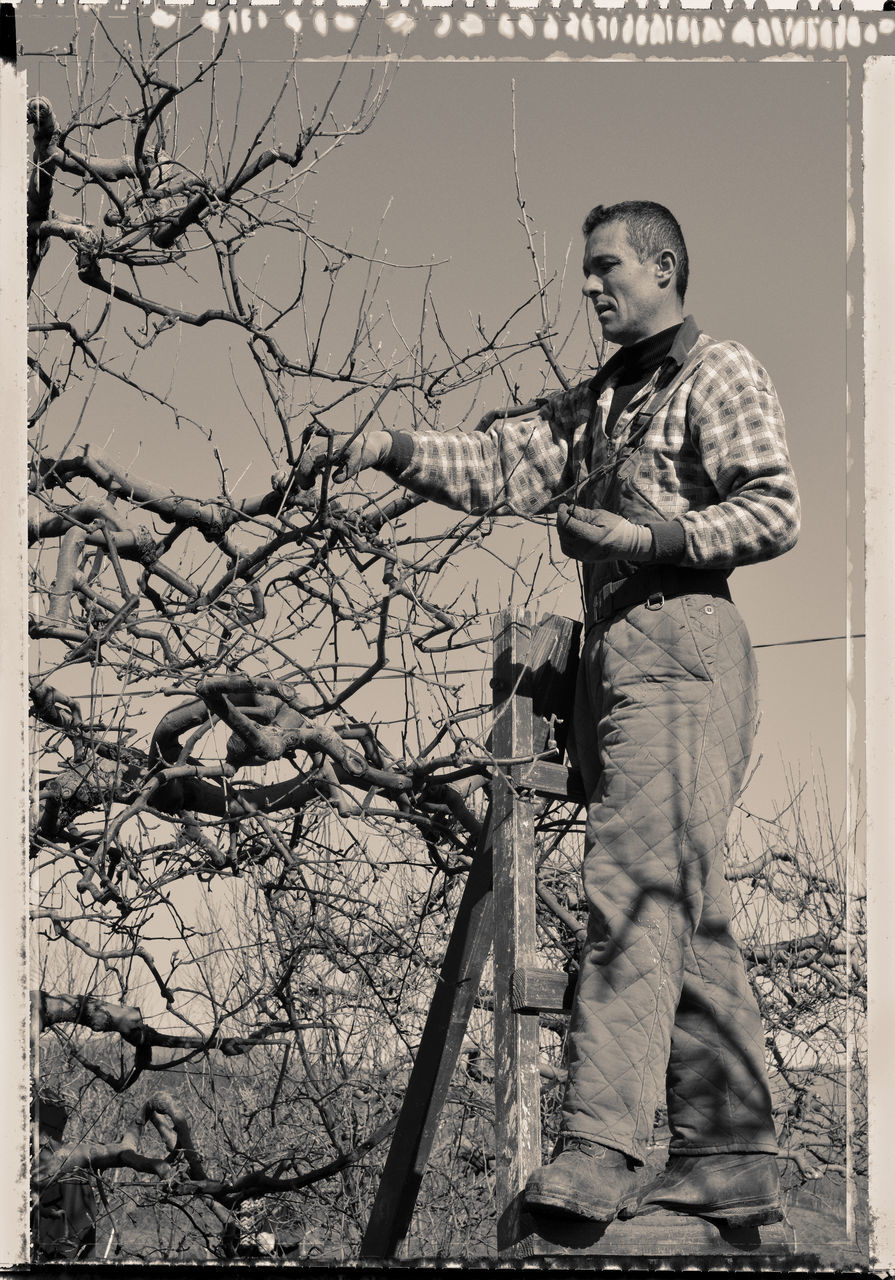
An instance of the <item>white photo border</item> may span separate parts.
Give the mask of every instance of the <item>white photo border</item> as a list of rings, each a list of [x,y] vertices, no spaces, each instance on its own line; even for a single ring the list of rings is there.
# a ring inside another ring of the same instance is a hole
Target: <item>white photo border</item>
[[[895,696],[890,655],[895,649],[895,610],[889,590],[895,553],[895,446],[891,428],[895,397],[895,365],[889,320],[895,284],[895,170],[891,129],[895,116],[895,11],[799,0],[791,8],[715,0],[705,6],[630,0],[618,7],[593,0],[403,0],[228,0],[110,0],[89,6],[77,0],[23,0],[7,9],[30,15],[62,6],[118,12],[144,10],[161,29],[198,21],[214,30],[228,23],[247,56],[276,29],[302,36],[302,60],[337,61],[344,53],[364,14],[376,22],[385,51],[375,57],[429,60],[823,61],[847,63],[848,199],[846,310],[849,438],[863,439],[866,536],[850,545],[849,619],[866,603],[866,688],[856,675],[849,620],[847,650],[849,708],[866,704],[868,951],[871,1013],[868,1056],[871,1235],[869,1264],[877,1271],[895,1270],[895,1199],[889,1156],[895,1148],[895,1104],[888,1082],[890,1027],[895,1019],[895,984],[887,979],[895,954],[895,864],[889,847],[895,823]],[[25,684],[26,650],[23,495],[17,483],[24,474],[24,440],[8,427],[0,496],[4,554],[0,560],[0,598],[3,602],[3,775],[8,789],[2,835],[7,875],[2,939],[5,985],[1,998],[4,1024],[2,1077],[19,1107],[0,1116],[0,1186],[12,1188],[0,1201],[0,1266],[22,1264],[27,1260],[28,936],[24,911],[27,756]],[[4,194],[0,215],[0,315],[3,325],[0,388],[13,422],[25,416],[24,229],[24,75],[8,60],[0,66],[0,163]],[[851,771],[860,752],[852,714],[846,727]],[[861,513],[852,511],[849,538]]]

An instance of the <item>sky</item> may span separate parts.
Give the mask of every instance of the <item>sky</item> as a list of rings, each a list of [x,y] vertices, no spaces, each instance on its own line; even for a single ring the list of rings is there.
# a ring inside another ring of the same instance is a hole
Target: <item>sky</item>
[[[686,309],[713,338],[735,338],[750,348],[771,374],[786,414],[789,443],[803,503],[803,529],[797,549],[776,561],[736,571],[731,587],[758,650],[763,716],[756,752],[767,762],[754,783],[759,804],[785,804],[784,765],[802,779],[823,763],[835,807],[845,796],[846,644],[836,639],[846,632],[846,466],[859,447],[846,438],[845,299],[846,190],[845,68],[832,63],[407,63],[400,65],[383,106],[368,132],[328,158],[298,196],[333,242],[350,233],[353,244],[370,249],[376,236],[391,262],[437,263],[432,288],[444,326],[459,341],[469,340],[476,316],[493,325],[533,290],[533,275],[515,196],[512,116],[515,84],[516,160],[525,203],[550,275],[556,275],[557,339],[572,365],[588,349],[580,298],[581,222],[591,205],[629,198],[656,199],[670,207],[683,227],[692,264]],[[159,385],[169,386],[181,407],[211,428],[245,494],[264,488],[271,465],[239,402],[252,394],[238,373],[216,366],[228,350],[226,334],[210,325],[201,335],[167,335],[155,345]],[[139,473],[165,479],[173,449],[194,493],[217,483],[209,443],[197,432],[172,432],[156,410],[118,391],[97,402],[81,433],[129,459],[139,450]],[[243,46],[244,107],[259,114],[287,64],[251,59],[252,46]],[[397,327],[418,320],[419,288],[417,273],[393,271],[382,286]],[[334,78],[333,65],[304,62],[297,77],[304,103],[322,100]],[[62,66],[33,60],[29,92],[59,92]],[[48,42],[50,27],[30,27],[22,13],[25,48]],[[495,535],[508,554],[518,533],[514,526]],[[279,263],[258,261],[274,284]],[[561,603],[571,613],[577,608],[573,588]],[[457,399],[457,424],[473,404]],[[181,121],[181,143],[196,127]],[[521,393],[532,374],[520,365]],[[851,627],[863,631],[859,610]]]

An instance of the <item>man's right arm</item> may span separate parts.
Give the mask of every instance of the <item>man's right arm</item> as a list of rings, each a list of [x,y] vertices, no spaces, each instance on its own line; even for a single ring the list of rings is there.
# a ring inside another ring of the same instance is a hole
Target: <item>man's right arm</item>
[[[544,509],[568,484],[568,468],[575,416],[555,397],[533,415],[496,420],[486,431],[391,431],[389,451],[378,466],[404,486],[421,495],[449,507],[474,513],[535,512]]]
[[[354,438],[346,436],[341,445],[330,446],[324,441],[315,441],[306,449],[297,469],[299,485],[309,488],[329,457],[334,480],[341,482],[369,466],[383,471],[416,493],[450,507],[474,513],[531,512],[542,510],[568,484],[567,471],[572,437],[583,397],[575,391],[552,396],[535,414],[497,420],[485,431],[366,431]]]

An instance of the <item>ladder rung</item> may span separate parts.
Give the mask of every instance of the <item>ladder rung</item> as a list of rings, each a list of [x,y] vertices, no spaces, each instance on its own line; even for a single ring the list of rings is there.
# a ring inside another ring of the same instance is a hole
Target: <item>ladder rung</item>
[[[561,764],[540,760],[524,766],[520,771],[518,781],[519,786],[531,789],[536,794],[549,797],[584,802],[583,786],[580,773]]]
[[[514,969],[510,984],[510,1000],[513,1011],[521,1013],[561,1013],[570,1011],[576,980],[563,972],[528,966]]]

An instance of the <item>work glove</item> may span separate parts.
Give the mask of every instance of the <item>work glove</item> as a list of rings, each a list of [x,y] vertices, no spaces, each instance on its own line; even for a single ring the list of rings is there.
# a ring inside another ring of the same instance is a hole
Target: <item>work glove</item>
[[[386,459],[391,447],[391,437],[384,431],[369,431],[356,434],[334,432],[324,436],[314,436],[305,445],[295,470],[296,483],[304,490],[312,488],[318,475],[326,469],[328,462],[332,464],[331,479],[340,484],[356,475],[364,468],[375,466]]]
[[[602,509],[592,510],[575,505],[560,504],[557,510],[557,528],[561,548],[566,555],[579,561],[592,562],[614,560],[633,562],[649,562],[654,556],[652,533],[646,526],[635,524],[623,517]]]

